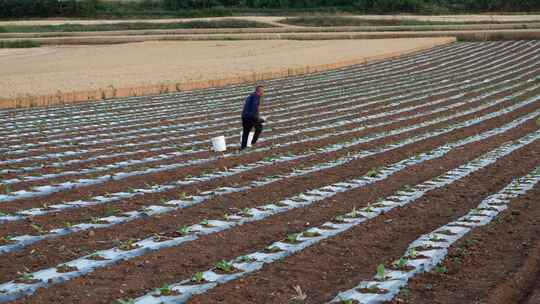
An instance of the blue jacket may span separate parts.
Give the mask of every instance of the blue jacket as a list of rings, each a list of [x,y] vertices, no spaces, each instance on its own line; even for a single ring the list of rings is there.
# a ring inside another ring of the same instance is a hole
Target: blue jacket
[[[256,93],[252,93],[246,98],[243,109],[242,114],[242,118],[253,118],[258,119],[259,117],[259,113],[260,97]]]

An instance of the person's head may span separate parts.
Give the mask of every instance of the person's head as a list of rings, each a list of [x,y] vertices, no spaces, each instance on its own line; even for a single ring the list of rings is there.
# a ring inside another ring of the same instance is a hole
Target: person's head
[[[257,87],[256,85],[255,92],[258,96],[263,96],[264,94],[264,86],[260,85],[258,85]]]

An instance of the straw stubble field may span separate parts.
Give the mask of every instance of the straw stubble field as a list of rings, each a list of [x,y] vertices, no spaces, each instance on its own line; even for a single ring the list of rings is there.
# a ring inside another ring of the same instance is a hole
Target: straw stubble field
[[[269,118],[262,140],[245,153],[237,154],[240,102],[252,87],[244,85],[48,108],[2,110],[0,189],[0,302],[25,303],[376,303],[470,303],[504,299],[503,303],[536,303],[540,233],[537,223],[540,173],[540,43],[535,41],[453,43],[394,59],[264,82],[268,92],[263,111]],[[222,155],[208,151],[209,137],[225,134],[230,150]],[[518,278],[509,287],[507,277]]]

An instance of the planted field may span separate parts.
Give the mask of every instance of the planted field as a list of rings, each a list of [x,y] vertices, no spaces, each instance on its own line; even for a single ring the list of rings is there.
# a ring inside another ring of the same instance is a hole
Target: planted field
[[[540,231],[537,220],[540,209],[540,42],[533,41],[454,43],[396,59],[299,77],[266,81],[267,94],[262,111],[269,119],[260,142],[245,153],[238,153],[240,107],[251,86],[240,86],[57,107],[1,111],[0,184],[0,302],[25,303],[376,303],[386,302],[471,303],[503,298],[509,303],[533,303],[538,294]],[[221,156],[208,150],[210,136],[226,135],[229,151]],[[509,276],[517,278],[510,287],[506,281]]]

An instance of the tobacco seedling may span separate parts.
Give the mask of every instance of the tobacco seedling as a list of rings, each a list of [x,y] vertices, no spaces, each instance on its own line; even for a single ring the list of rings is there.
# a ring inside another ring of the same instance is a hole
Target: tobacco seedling
[[[369,171],[366,175],[369,177],[373,178],[378,176],[379,175],[379,171],[377,169],[373,169]]]
[[[7,195],[11,194],[12,190],[11,192],[11,187],[9,185],[5,185],[4,188],[4,194],[8,194]]]
[[[18,278],[16,278],[20,281],[24,281],[26,282],[34,280],[34,275],[32,273],[24,272],[22,273],[18,273],[20,274]]]
[[[106,216],[111,216],[116,214],[122,211],[120,211],[120,210],[112,206],[107,206],[105,212]]]
[[[185,192],[179,192],[179,199],[186,199],[187,196]]]
[[[233,268],[232,264],[224,260],[221,261],[215,264],[216,269],[227,273],[232,272]]]
[[[437,266],[433,269],[433,272],[440,275],[441,274],[446,274],[447,272],[447,268],[443,266],[439,265]]]
[[[173,292],[171,288],[168,284],[164,284],[163,286],[158,289],[159,294],[164,296],[168,296],[172,294]]]
[[[6,236],[0,237],[0,244],[11,244],[15,242],[13,238],[14,237],[12,237],[8,235],[9,236]]]
[[[248,256],[242,256],[238,258],[238,262],[245,263],[249,263],[255,261],[255,259]]]
[[[139,247],[138,245],[134,244],[134,240],[130,240],[132,239],[126,241],[120,242],[120,244],[118,247],[120,250],[127,251],[135,249]]]
[[[345,221],[344,217],[340,215],[338,216],[337,216],[334,218],[335,222],[340,223],[344,223]]]
[[[379,264],[377,267],[376,280],[383,281],[386,277],[386,270],[384,264]]]
[[[192,276],[191,281],[198,283],[200,283],[204,281],[204,277],[202,272],[198,272],[196,273]]]
[[[244,208],[240,209],[240,212],[241,216],[246,217],[252,217],[252,215],[249,208]]]
[[[184,236],[188,234],[189,234],[190,230],[191,229],[187,226],[183,226],[176,230],[177,234],[178,233],[182,236]]]
[[[413,259],[417,257],[417,252],[416,248],[411,248],[409,251],[408,255],[412,258],[413,258]]]
[[[286,237],[286,241],[289,243],[297,243],[300,241],[298,240],[299,234],[288,234]]]
[[[402,257],[399,260],[394,262],[394,266],[399,269],[401,269],[405,267],[407,263],[407,259],[406,259]]]
[[[35,230],[38,234],[44,234],[45,230],[44,232],[43,226],[42,228],[40,225],[35,224],[31,224],[31,228]]]
[[[318,232],[314,231],[305,231],[302,235],[305,237],[317,237],[322,235]]]
[[[267,246],[266,248],[265,246],[265,251],[272,253],[278,252],[282,250],[279,247],[275,246]]]
[[[62,273],[64,273],[76,271],[79,270],[75,267],[74,267],[64,264],[57,266],[57,272]]]
[[[201,226],[205,227],[209,228],[207,227],[212,227],[207,219],[203,219],[200,223]]]

